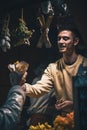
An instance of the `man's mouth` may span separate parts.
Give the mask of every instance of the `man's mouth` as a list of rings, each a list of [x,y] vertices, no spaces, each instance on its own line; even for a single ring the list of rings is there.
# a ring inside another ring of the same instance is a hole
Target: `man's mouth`
[[[66,46],[65,44],[60,44],[58,45],[59,49],[63,49],[67,47]]]

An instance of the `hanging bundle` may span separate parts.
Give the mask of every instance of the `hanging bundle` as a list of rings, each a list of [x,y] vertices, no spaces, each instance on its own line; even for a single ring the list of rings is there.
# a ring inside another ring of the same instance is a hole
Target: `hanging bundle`
[[[11,47],[10,42],[11,40],[10,39],[9,26],[10,16],[11,15],[7,14],[4,19],[3,22],[3,24],[1,34],[0,46],[2,49],[2,51],[6,52],[8,48],[9,50]]]
[[[51,46],[52,46],[48,35],[49,33],[49,28],[53,18],[54,14],[54,12],[52,8],[51,3],[50,1],[46,2],[44,4],[44,1],[41,5],[42,12],[40,12],[40,14],[37,19],[38,19],[41,27],[40,29],[41,33],[39,40],[37,44],[38,49],[39,48],[43,48],[42,47],[44,43],[46,48],[51,48]],[[45,15],[48,15],[46,19],[45,20]]]
[[[16,33],[16,37],[17,41],[15,45],[13,46],[23,45],[21,44],[26,44],[30,45],[30,43],[29,39],[31,38],[34,31],[35,30],[29,30],[27,26],[26,25],[25,21],[23,19],[23,8],[22,11],[22,18],[19,18],[19,23],[15,33]]]

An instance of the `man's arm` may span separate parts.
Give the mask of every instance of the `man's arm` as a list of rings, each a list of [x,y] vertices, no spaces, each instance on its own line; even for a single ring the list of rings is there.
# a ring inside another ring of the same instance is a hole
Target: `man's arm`
[[[16,123],[18,123],[20,119],[21,111],[22,111],[25,99],[25,91],[18,85],[14,85],[16,86],[12,87],[8,94],[8,95],[7,99],[5,103],[0,109],[0,130],[13,130],[14,126],[15,128]]]

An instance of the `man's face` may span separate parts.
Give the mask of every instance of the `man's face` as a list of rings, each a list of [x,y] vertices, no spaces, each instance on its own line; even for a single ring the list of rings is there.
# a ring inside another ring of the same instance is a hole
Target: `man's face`
[[[75,44],[75,40],[74,36],[72,32],[68,30],[64,30],[62,31],[58,34],[58,38],[57,42],[59,50],[59,52],[64,53],[66,53],[71,54],[74,50],[75,46],[74,48]]]

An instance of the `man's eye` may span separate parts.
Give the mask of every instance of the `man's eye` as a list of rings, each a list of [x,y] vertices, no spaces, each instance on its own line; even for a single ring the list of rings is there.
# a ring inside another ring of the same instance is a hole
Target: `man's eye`
[[[63,37],[63,38],[66,42],[69,38],[70,37]]]
[[[62,39],[66,41],[70,38],[68,37],[58,37],[57,40],[60,41]]]

